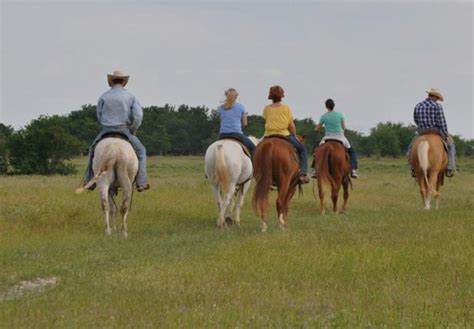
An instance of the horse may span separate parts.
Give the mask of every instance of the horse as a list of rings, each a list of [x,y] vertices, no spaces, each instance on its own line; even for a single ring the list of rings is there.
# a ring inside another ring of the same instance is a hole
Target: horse
[[[228,138],[219,140],[211,144],[207,149],[205,155],[205,174],[208,180],[211,185],[218,210],[217,226],[222,228],[226,224],[235,224],[240,226],[240,214],[246,192],[249,188],[253,172],[252,162],[249,156],[245,154],[241,144],[236,140]],[[250,138],[254,144],[258,144],[258,140],[251,135]]]
[[[334,141],[328,140],[319,146],[318,146],[314,153],[315,161],[317,170],[316,171],[317,183],[320,202],[320,211],[321,215],[325,215],[324,198],[324,186],[330,186],[331,190],[331,197],[333,205],[333,212],[337,214],[337,204],[339,192],[342,184],[344,193],[343,194],[344,201],[342,207],[342,211],[346,210],[348,205],[349,191],[349,187],[352,183],[350,177],[351,164],[345,148],[339,141]]]
[[[116,230],[115,216],[116,208],[113,195],[117,195],[119,186],[123,190],[122,197],[122,202],[120,210],[122,218],[122,232],[124,237],[128,237],[128,231],[127,218],[129,213],[133,192],[133,183],[138,170],[138,158],[131,144],[127,141],[118,137],[109,137],[99,141],[95,148],[93,163],[92,167],[95,175],[84,187],[76,190],[76,193],[81,193],[96,182],[98,189],[104,216],[105,228],[105,235],[110,236],[112,232],[108,218],[112,217],[114,230]]]
[[[256,148],[253,159],[254,173],[256,184],[253,196],[253,207],[255,211],[261,218],[262,232],[266,232],[267,228],[268,195],[271,189],[272,183],[276,185],[278,192],[278,196],[276,202],[276,207],[279,223],[282,230],[288,229],[288,219],[289,203],[298,187],[301,194],[302,190],[299,178],[299,164],[297,154],[295,149],[284,137],[272,136],[263,139]]]
[[[431,195],[433,194],[435,198],[435,208],[438,209],[439,205],[440,189],[444,182],[444,175],[448,162],[447,153],[442,139],[437,133],[430,133],[428,134],[424,134],[416,138],[411,148],[410,161],[416,177],[424,204],[424,208],[428,211],[431,207]]]

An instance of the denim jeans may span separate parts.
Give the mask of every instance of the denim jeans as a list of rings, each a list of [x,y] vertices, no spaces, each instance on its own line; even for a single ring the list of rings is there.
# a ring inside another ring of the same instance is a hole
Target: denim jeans
[[[252,157],[254,154],[254,150],[255,152],[256,147],[252,141],[246,136],[244,134],[236,133],[221,133],[218,138],[233,137],[238,138],[242,143],[245,147],[246,146]]]
[[[305,175],[307,174],[307,151],[305,145],[300,142],[297,139],[292,133],[288,137],[288,141],[297,149],[300,167],[300,174]]]
[[[94,174],[92,168],[92,163],[94,154],[94,150],[97,143],[101,140],[104,135],[111,133],[119,133],[125,136],[129,140],[137,155],[139,164],[138,172],[136,178],[136,186],[143,186],[147,183],[146,160],[146,149],[136,136],[131,133],[128,128],[122,127],[102,127],[102,129],[99,133],[89,149],[89,158],[88,165],[86,170],[86,174],[85,181],[87,182],[93,178]]]

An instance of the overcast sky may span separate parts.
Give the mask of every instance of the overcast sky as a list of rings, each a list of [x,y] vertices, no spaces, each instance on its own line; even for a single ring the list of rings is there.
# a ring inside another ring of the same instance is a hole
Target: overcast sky
[[[96,104],[98,97],[107,89],[106,74],[120,68],[131,75],[127,88],[137,96],[143,106],[166,104],[217,107],[222,100],[225,88],[234,87],[240,92],[239,100],[250,114],[262,114],[270,85],[279,84],[287,91],[285,101],[293,110],[295,117],[301,119],[310,117],[316,121],[324,112],[324,100],[334,98],[337,110],[344,113],[349,128],[366,133],[379,122],[412,122],[414,105],[426,97],[424,91],[431,87],[439,87],[445,96],[444,108],[450,133],[473,139],[473,4],[469,1],[193,1],[1,1],[1,95],[0,122],[19,128],[41,115],[66,114],[86,104]]]

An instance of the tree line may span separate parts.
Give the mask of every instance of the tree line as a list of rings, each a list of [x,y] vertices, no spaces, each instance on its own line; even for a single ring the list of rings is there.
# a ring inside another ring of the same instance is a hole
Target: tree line
[[[89,146],[101,128],[96,117],[96,107],[92,105],[83,105],[81,109],[65,115],[42,116],[32,121],[22,129],[17,130],[0,123],[0,174],[70,174],[75,172],[74,166],[66,161],[74,157],[87,154]],[[148,155],[203,155],[208,146],[218,138],[219,128],[219,115],[217,111],[202,106],[192,107],[184,105],[178,106],[165,105],[161,107],[153,106],[144,108],[144,119],[137,135],[147,149]],[[416,126],[387,122],[381,123],[371,129],[370,134],[366,136],[359,132],[347,129],[345,134],[359,155],[390,157],[405,156],[408,145],[416,133]],[[295,121],[298,133],[306,136],[305,144],[309,151],[318,145],[323,135],[314,133],[315,122],[309,118]],[[257,115],[250,115],[244,134],[262,137],[264,130],[264,119]],[[454,135],[458,156],[474,156],[474,140],[466,140]]]

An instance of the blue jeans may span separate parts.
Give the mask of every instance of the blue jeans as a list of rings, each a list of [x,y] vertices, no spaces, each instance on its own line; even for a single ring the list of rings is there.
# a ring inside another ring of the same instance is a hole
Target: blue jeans
[[[353,147],[350,147],[350,148],[346,150],[348,151],[351,163],[352,170],[353,169],[358,169],[358,167],[357,156],[355,151]]]
[[[455,145],[452,141],[451,138],[447,138],[447,136],[443,136],[443,134],[439,133],[441,137],[445,140],[447,144],[448,162],[447,169],[455,171],[456,169],[455,159],[456,153]],[[408,160],[411,166],[411,164],[410,157],[412,145],[415,140],[420,136],[423,131],[423,130],[417,132],[416,136],[413,138],[408,147],[407,153],[408,157]],[[430,128],[429,130],[439,130],[434,128]]]
[[[102,129],[97,136],[92,144],[89,149],[89,158],[88,165],[86,170],[86,174],[85,181],[87,182],[91,180],[94,176],[92,168],[92,162],[94,154],[94,150],[96,145],[102,138],[105,134],[114,133],[118,133],[123,135],[129,140],[137,155],[139,164],[138,172],[136,178],[136,186],[145,186],[147,182],[146,161],[146,149],[136,136],[131,133],[128,128],[122,127],[102,127]]]
[[[256,147],[252,141],[246,136],[244,134],[236,133],[221,133],[218,138],[233,137],[238,138],[242,143],[245,147],[246,146],[252,157],[254,154],[254,150],[255,152]]]
[[[293,134],[290,134],[287,138],[290,143],[297,149],[300,167],[300,174],[302,175],[306,175],[307,173],[307,151],[305,145],[300,142],[297,139]]]

